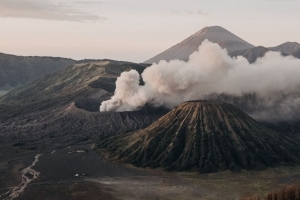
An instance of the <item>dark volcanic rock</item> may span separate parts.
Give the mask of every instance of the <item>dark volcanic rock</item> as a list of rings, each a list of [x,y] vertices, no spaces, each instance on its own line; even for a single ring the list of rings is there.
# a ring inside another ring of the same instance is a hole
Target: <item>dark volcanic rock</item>
[[[192,101],[183,103],[158,120],[147,128],[131,133],[108,138],[99,144],[99,148],[108,150],[112,158],[143,167],[160,167],[170,170],[196,170],[202,172],[215,172],[225,170],[239,171],[240,169],[255,170],[260,170],[270,166],[275,166],[281,164],[288,164],[299,163],[300,159],[300,148],[298,143],[286,136],[268,129],[258,123],[246,114],[232,105],[226,103],[215,101]]]
[[[270,50],[266,48],[261,46],[257,46],[259,47],[250,48],[250,49],[239,50],[232,52],[229,53],[229,55],[233,57],[242,56],[246,58],[250,63],[254,63],[257,59],[262,57]]]
[[[286,42],[282,44],[275,47],[270,47],[269,49],[276,51],[279,51],[283,53],[288,55],[292,55],[297,58],[300,58],[300,44],[296,42]]]
[[[135,69],[140,73],[145,69],[145,65],[141,65],[133,63],[106,60],[84,63],[80,63],[66,67],[66,69],[44,77],[25,86],[13,90],[6,95],[0,98],[0,144],[12,144],[23,143],[28,146],[45,143],[51,143],[67,145],[82,142],[93,142],[107,136],[136,130],[141,128],[145,128],[168,111],[162,108],[153,108],[146,106],[139,111],[118,113],[110,112],[99,113],[99,107],[102,101],[109,99],[114,91],[116,78],[124,71]]]
[[[293,57],[294,56],[298,58],[300,58],[300,49],[298,50],[297,51],[293,53]]]
[[[270,51],[278,51],[284,56],[286,56],[291,55],[284,52],[280,52],[279,50],[271,49],[273,48],[269,49],[268,48],[261,46],[257,46],[259,47],[256,47],[248,49],[239,50],[231,52],[229,52],[229,55],[232,57],[242,56],[246,58],[249,62],[249,63],[253,63],[259,58],[260,58],[264,57],[267,52]]]

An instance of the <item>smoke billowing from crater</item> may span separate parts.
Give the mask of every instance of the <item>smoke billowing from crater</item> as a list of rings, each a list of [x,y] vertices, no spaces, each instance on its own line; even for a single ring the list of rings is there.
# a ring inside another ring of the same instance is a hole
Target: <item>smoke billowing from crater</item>
[[[171,108],[182,102],[189,100],[203,99],[212,94],[222,94],[238,96],[255,93],[259,98],[267,100],[265,102],[273,106],[273,102],[279,103],[275,100],[278,94],[284,99],[279,101],[285,108],[288,104],[289,109],[296,104],[299,105],[300,99],[300,95],[289,95],[298,93],[300,86],[300,60],[290,56],[283,57],[279,52],[267,52],[263,58],[258,58],[255,63],[251,64],[243,57],[239,56],[235,58],[231,58],[228,54],[226,49],[222,49],[218,44],[212,43],[207,40],[200,45],[199,49],[190,56],[187,62],[179,60],[173,60],[169,62],[162,61],[145,69],[141,76],[146,85],[139,85],[139,81],[140,77],[137,71],[133,70],[127,72],[123,72],[116,82],[116,88],[114,96],[109,100],[102,103],[100,107],[100,111],[130,111],[138,109],[147,103],[157,106],[163,106]],[[284,97],[289,96],[289,98]]]

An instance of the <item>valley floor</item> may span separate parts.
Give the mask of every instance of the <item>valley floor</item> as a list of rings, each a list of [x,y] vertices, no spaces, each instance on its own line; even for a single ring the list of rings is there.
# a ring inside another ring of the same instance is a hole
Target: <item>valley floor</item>
[[[91,200],[96,199],[164,199],[237,199],[247,196],[256,195],[264,195],[270,191],[274,190],[291,183],[300,183],[300,166],[293,167],[289,166],[269,169],[264,171],[243,171],[240,173],[233,173],[229,171],[207,174],[202,174],[187,172],[166,172],[158,169],[154,170],[150,169],[139,169],[131,166],[127,166],[109,163],[101,158],[96,152],[91,149],[91,145],[74,145],[54,150],[50,149],[42,153],[34,150],[22,150],[18,147],[4,147],[0,149],[0,195],[8,192],[21,183],[21,177],[22,170],[31,165],[35,160],[36,154],[42,154],[32,168],[35,171],[40,173],[38,178],[34,179],[25,187],[24,192],[19,195],[16,200],[30,199],[34,200],[53,199],[78,199],[82,200],[87,199]],[[26,174],[29,179],[34,178],[30,174]],[[8,195],[0,197],[0,199],[6,199]]]

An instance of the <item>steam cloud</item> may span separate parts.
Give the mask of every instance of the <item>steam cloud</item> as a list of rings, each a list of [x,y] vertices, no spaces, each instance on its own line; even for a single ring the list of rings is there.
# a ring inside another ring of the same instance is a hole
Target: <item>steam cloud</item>
[[[285,97],[280,102],[280,106],[293,105],[299,105],[300,101],[300,95],[293,95],[287,99],[287,95],[299,93],[300,83],[300,60],[290,56],[283,57],[279,52],[267,52],[263,58],[258,58],[256,62],[251,64],[243,57],[231,58],[226,49],[222,49],[218,44],[212,43],[207,40],[200,45],[199,49],[190,56],[187,62],[179,60],[173,60],[169,62],[162,61],[145,69],[141,76],[145,84],[139,85],[140,74],[134,70],[127,72],[123,72],[116,82],[116,88],[114,96],[110,100],[102,102],[100,107],[100,111],[131,111],[136,110],[148,103],[157,106],[163,106],[171,108],[185,101],[207,98],[207,96],[214,94],[222,94],[238,96],[255,93],[257,97],[266,100],[263,102],[269,102],[270,107],[275,105],[275,96],[279,94]]]

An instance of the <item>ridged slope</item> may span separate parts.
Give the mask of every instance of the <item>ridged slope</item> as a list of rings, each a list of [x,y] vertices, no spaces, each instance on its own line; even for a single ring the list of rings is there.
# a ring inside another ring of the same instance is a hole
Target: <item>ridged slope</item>
[[[300,44],[296,42],[288,42],[284,43],[275,47],[271,47],[270,49],[272,50],[279,51],[286,54],[292,55],[300,50]]]
[[[119,135],[103,141],[98,148],[108,150],[111,158],[143,167],[160,167],[170,170],[196,170],[202,172],[215,172],[229,169],[238,172],[241,168],[246,169],[263,169],[269,166],[275,166],[278,164],[299,163],[300,149],[295,141],[285,136],[267,129],[259,124],[245,113],[230,104],[214,101],[196,101],[183,103],[148,127],[144,129],[125,135]]]
[[[26,143],[29,141],[34,141],[34,143],[49,142],[66,144],[79,142],[83,140],[93,142],[104,137],[120,133],[138,130],[146,127],[162,116],[168,111],[162,108],[153,109],[149,105],[138,111],[117,113],[115,112],[99,112],[99,107],[102,101],[110,99],[115,89],[115,82],[122,72],[134,69],[140,73],[145,69],[145,65],[126,62],[107,60],[87,62],[72,65],[61,71],[48,75],[25,86],[13,90],[5,96],[0,97],[0,144],[17,143]]]
[[[262,57],[270,50],[262,46],[257,46],[259,47],[256,47],[249,49],[238,50],[230,53],[230,56],[234,57],[241,56],[245,57],[250,63],[254,63],[257,59],[258,58]]]
[[[223,48],[226,48],[229,52],[237,50],[253,48],[254,46],[245,41],[227,30],[219,26],[212,26],[210,27],[206,27],[202,29],[186,39],[174,46],[146,61],[143,63],[156,63],[160,61],[160,60],[164,60],[169,61],[174,59],[178,59],[187,61],[189,56],[194,52],[197,51],[202,42],[207,39],[212,42],[217,43]]]

